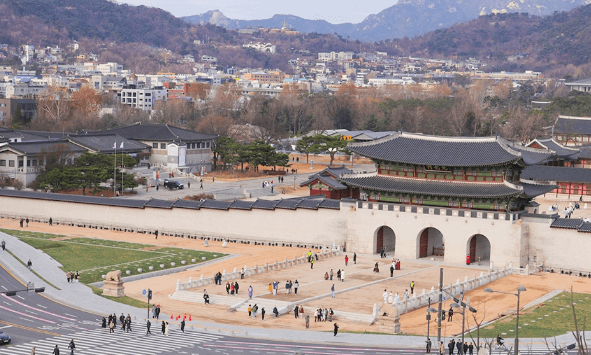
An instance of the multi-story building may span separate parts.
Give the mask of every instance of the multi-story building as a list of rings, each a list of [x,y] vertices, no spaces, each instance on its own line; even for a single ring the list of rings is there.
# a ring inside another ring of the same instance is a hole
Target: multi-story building
[[[14,113],[18,107],[21,111],[22,117],[25,121],[30,121],[36,113],[37,107],[37,100],[30,98],[0,98],[0,121],[12,120]]]
[[[156,101],[166,101],[167,97],[167,89],[163,87],[155,87],[151,89],[139,88],[135,85],[129,85],[129,86],[121,90],[121,95],[120,100],[121,104],[127,105],[136,108],[146,111],[149,111],[153,109]]]
[[[277,70],[278,71],[261,72],[257,72],[247,73],[243,75],[244,79],[253,81],[257,81],[260,83],[282,83],[285,78],[285,74],[281,71]]]

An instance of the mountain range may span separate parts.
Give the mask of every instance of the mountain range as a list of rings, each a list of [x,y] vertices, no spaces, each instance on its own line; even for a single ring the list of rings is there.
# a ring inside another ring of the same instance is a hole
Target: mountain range
[[[310,20],[291,15],[276,15],[269,19],[255,20],[246,20],[230,19],[217,9],[198,15],[182,17],[185,21],[195,24],[213,24],[230,29],[253,28],[282,28],[284,21],[287,27],[306,33],[336,33],[342,36],[367,41],[378,41],[397,38],[411,37],[463,22],[469,21],[488,14],[511,13],[527,13],[531,16],[540,16],[552,14],[556,11],[568,11],[578,6],[590,4],[591,0],[399,0],[396,4],[376,14],[372,14],[359,23],[332,24],[323,20]]]

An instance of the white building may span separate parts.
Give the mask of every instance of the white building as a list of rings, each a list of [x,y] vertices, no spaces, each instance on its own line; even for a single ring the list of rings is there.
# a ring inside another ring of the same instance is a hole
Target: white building
[[[155,102],[160,100],[165,101],[167,98],[168,92],[166,88],[162,87],[156,87],[152,89],[138,88],[134,86],[131,88],[125,88],[121,90],[121,103],[132,107],[146,111],[153,110]]]

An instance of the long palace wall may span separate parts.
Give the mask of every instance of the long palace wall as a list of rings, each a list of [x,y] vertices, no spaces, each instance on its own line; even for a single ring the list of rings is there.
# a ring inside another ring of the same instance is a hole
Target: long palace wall
[[[75,225],[80,224],[144,230],[159,230],[186,235],[285,243],[333,247],[333,243],[346,248],[348,253],[373,254],[377,252],[377,235],[381,227],[391,228],[392,232],[385,233],[384,245],[394,246],[394,256],[404,259],[417,259],[420,255],[421,234],[429,237],[429,253],[433,247],[444,245],[444,261],[463,265],[470,250],[470,239],[479,235],[479,243],[476,247],[476,254],[485,253],[481,241],[485,239],[490,243],[489,256],[495,267],[503,267],[511,263],[515,266],[524,266],[528,260],[537,264],[544,263],[551,266],[591,271],[591,265],[586,254],[591,248],[591,235],[573,230],[550,228],[551,218],[521,218],[519,213],[505,213],[364,202],[343,200],[340,204],[340,209],[279,209],[223,210],[217,209],[159,208],[144,206],[139,200],[136,205],[130,200],[129,206],[111,205],[114,200],[105,198],[102,203],[86,203],[0,194],[0,215],[7,217],[39,219],[46,220],[52,217],[54,221],[69,221]]]

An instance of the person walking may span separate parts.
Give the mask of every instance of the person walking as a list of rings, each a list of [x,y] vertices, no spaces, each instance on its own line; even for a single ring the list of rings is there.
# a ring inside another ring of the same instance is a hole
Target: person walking
[[[311,269],[313,269],[314,261],[313,257],[312,259],[311,257],[310,260]]]
[[[394,267],[393,263],[390,267],[390,277],[393,277]]]
[[[52,353],[52,355],[59,355],[60,353],[58,346],[59,345],[56,345]]]
[[[339,327],[335,321],[334,326],[334,336],[336,336],[338,332]]]
[[[329,273],[329,277],[331,281],[333,278],[333,269],[330,269]]]
[[[169,336],[169,332],[170,326],[168,322],[166,322],[165,327],[165,336],[169,337],[167,336]]]
[[[431,349],[432,343],[430,339],[431,338],[427,338],[426,345],[426,352],[429,353],[431,352]]]
[[[32,347],[30,354],[31,355],[35,355],[35,351],[36,347]]]
[[[458,340],[455,345],[456,345],[456,347],[458,351],[458,355],[463,355],[463,345],[459,338]]]
[[[248,289],[249,300],[250,299],[252,299],[253,293],[253,287],[250,285]]]
[[[454,312],[452,307],[451,306],[448,312],[448,320],[446,321],[451,322],[453,317]]]
[[[4,251],[6,247],[6,243],[5,240],[2,240],[1,245],[3,251]]]
[[[32,263],[30,259],[29,259],[27,263],[27,266],[30,271],[32,268]]]
[[[354,264],[356,264],[356,258],[357,260],[356,252],[354,252],[353,259]]]
[[[73,355],[76,347],[74,341],[74,339],[72,339],[69,344],[68,347],[70,350],[70,355]]]
[[[439,349],[439,355],[445,355],[445,348],[443,342],[440,342]]]
[[[166,325],[164,321],[162,321],[161,327],[161,331],[164,336],[166,329]]]
[[[147,331],[146,335],[151,335],[151,330],[150,332],[151,324],[151,323],[149,319],[147,321],[146,328],[147,326]]]
[[[263,322],[264,320],[265,312],[266,312],[264,307],[262,307],[261,310],[261,318]]]
[[[299,307],[297,304],[294,308],[294,316],[296,319],[299,318]]]
[[[52,218],[50,216],[49,222],[49,226],[52,226],[52,222],[53,222]]]
[[[21,228],[23,227],[24,220],[25,219],[21,218],[19,223]]]
[[[335,290],[334,283],[331,287],[331,294],[332,298],[335,298]]]
[[[106,329],[107,325],[107,322],[105,317],[102,317],[102,319],[101,328]]]
[[[297,294],[299,286],[299,284],[297,280],[298,279],[296,279],[293,285],[294,287],[294,294],[298,295]]]
[[[185,324],[185,319],[183,319],[180,324],[180,328],[183,333],[184,333],[185,326],[186,322]]]
[[[203,190],[203,180],[201,177],[200,182],[200,189]]]
[[[345,266],[348,266],[348,263],[349,259],[347,254],[345,257]]]
[[[26,221],[26,227],[30,226],[29,225],[29,220],[27,216]]]
[[[131,323],[132,323],[130,315],[128,314],[127,318],[126,319],[126,332],[130,332],[132,331],[131,327]]]
[[[158,230],[156,230],[154,234],[155,234],[155,239],[159,238],[158,237]]]
[[[112,333],[114,333],[114,328],[115,326],[113,321],[112,319],[109,323],[109,334]]]
[[[305,321],[306,329],[310,328],[309,327],[310,316],[308,315],[305,316]]]
[[[455,346],[455,340],[452,339],[448,344],[449,355],[453,355]]]
[[[249,318],[250,317],[252,316],[252,308],[250,304],[249,305],[247,309],[248,313]]]
[[[344,269],[341,273],[341,281],[344,282],[345,280],[345,271]]]
[[[411,290],[410,294],[412,295],[414,293],[415,283],[414,281],[411,281],[410,286],[410,290]]]
[[[339,270],[341,269],[337,270],[337,280],[340,281],[341,279],[341,270]]]

